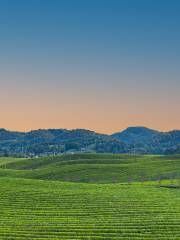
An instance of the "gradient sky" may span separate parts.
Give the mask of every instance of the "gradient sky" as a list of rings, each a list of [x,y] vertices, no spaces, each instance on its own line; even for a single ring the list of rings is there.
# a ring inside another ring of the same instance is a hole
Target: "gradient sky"
[[[0,107],[1,111],[0,122],[0,127],[9,129],[26,131],[31,129],[46,128],[85,128],[105,133],[110,133],[119,131],[129,126],[146,126],[164,131],[172,129],[180,129],[180,0],[58,0],[1,0],[0,5]]]

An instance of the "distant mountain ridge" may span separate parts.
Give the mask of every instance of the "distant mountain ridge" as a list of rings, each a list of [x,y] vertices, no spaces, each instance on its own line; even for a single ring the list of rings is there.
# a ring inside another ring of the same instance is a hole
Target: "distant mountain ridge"
[[[179,149],[180,143],[180,130],[175,130],[167,132],[162,132],[144,127],[130,127],[125,130],[121,132],[110,135],[113,137],[127,144],[131,145],[131,149],[134,148],[137,152],[147,154],[167,154],[170,152],[177,152],[177,149]]]
[[[30,131],[25,133],[21,132],[16,132],[8,131],[4,129],[0,129],[0,155],[5,155],[28,156],[37,156],[48,155],[64,153],[85,152],[100,152],[119,153],[123,153],[127,151],[127,145],[119,140],[107,135],[95,133],[95,132],[83,129],[68,130],[66,129],[49,129],[45,130],[43,129]]]
[[[64,129],[40,129],[27,132],[10,131],[0,128],[0,155],[3,156],[13,155],[18,156],[42,156],[65,153],[86,152],[113,153],[123,153],[146,154],[157,154],[180,153],[180,130],[175,130],[168,132],[161,132],[144,127],[130,127],[125,130],[111,135],[97,133],[89,130],[81,129],[70,130]]]
[[[161,134],[160,132],[155,130],[144,127],[128,127],[127,129],[121,132],[113,134],[112,136],[118,139],[122,139],[125,142],[129,144],[135,144],[136,142],[140,143],[144,143],[144,141],[146,142],[153,139],[156,136]]]

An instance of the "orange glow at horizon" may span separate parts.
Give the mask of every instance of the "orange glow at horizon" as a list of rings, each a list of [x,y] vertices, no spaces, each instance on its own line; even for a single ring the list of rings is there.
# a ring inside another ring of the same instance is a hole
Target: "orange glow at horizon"
[[[130,126],[143,126],[162,131],[168,131],[174,129],[180,129],[180,115],[174,115],[175,109],[169,107],[168,111],[161,111],[162,106],[155,106],[153,104],[147,107],[147,103],[140,105],[136,108],[137,103],[127,102],[126,100],[126,104],[120,103],[114,105],[114,102],[109,102],[104,99],[104,104],[101,103],[92,99],[88,102],[81,100],[74,100],[74,104],[65,102],[63,103],[53,102],[43,99],[42,101],[38,100],[34,102],[30,101],[28,102],[23,100],[17,104],[17,102],[13,105],[6,103],[6,111],[1,115],[0,124],[1,128],[18,131],[26,131],[38,129],[59,128],[64,128],[71,129],[82,128],[92,130],[101,133],[108,133],[108,134],[120,131]]]
[[[179,106],[180,98],[178,85],[175,81],[169,85],[165,78],[161,79],[153,85],[151,79],[144,80],[144,76],[141,78],[131,76],[121,75],[121,78],[117,75],[106,76],[102,74],[97,77],[95,73],[91,75],[83,74],[78,77],[73,75],[73,73],[58,75],[50,81],[51,77],[41,73],[41,76],[38,80],[36,71],[29,78],[27,74],[20,73],[16,75],[11,74],[0,77],[8,80],[1,86],[0,93],[0,107],[1,111],[0,128],[4,128],[17,131],[27,131],[37,129],[60,128],[75,129],[80,128],[92,130],[101,133],[107,133],[109,134],[120,131],[130,126],[143,126],[161,131],[167,131],[175,129],[180,129],[180,110]],[[11,84],[9,79],[12,79]]]

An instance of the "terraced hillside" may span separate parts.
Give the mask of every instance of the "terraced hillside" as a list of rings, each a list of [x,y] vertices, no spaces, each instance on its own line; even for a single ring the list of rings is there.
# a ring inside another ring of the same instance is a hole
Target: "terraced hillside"
[[[147,181],[163,179],[169,179],[180,178],[180,161],[180,156],[135,156],[123,155],[101,154],[76,154],[74,155],[64,155],[56,157],[51,157],[32,159],[16,159],[18,160],[10,159],[11,160],[6,159],[7,162],[0,160],[0,176],[22,177],[32,179],[55,180],[75,182],[86,182],[103,183],[120,182]]]
[[[138,239],[157,240],[155,239],[180,240],[180,182],[179,178],[180,162],[180,156],[174,156],[165,157],[159,156],[147,156],[107,155],[85,155],[70,155],[58,157],[31,159],[0,159],[0,190],[1,194],[0,203],[0,239],[4,240],[9,239],[30,240],[61,239],[76,240],[80,239],[87,240],[105,239],[110,240],[123,239],[130,239],[134,240]]]

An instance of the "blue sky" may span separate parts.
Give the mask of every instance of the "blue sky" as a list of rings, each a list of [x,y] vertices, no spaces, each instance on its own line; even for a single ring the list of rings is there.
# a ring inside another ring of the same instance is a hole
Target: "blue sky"
[[[180,100],[179,92],[180,88],[180,72],[179,68],[180,62],[180,2],[176,0],[171,1],[153,0],[90,0],[33,0],[29,1],[17,0],[1,0],[0,5],[0,60],[1,102],[0,106],[4,113],[1,123],[2,127],[25,130],[34,128],[63,127],[72,128],[81,127],[88,128],[103,132],[112,132],[130,125],[145,125],[163,130],[179,128],[180,116],[179,106]]]

